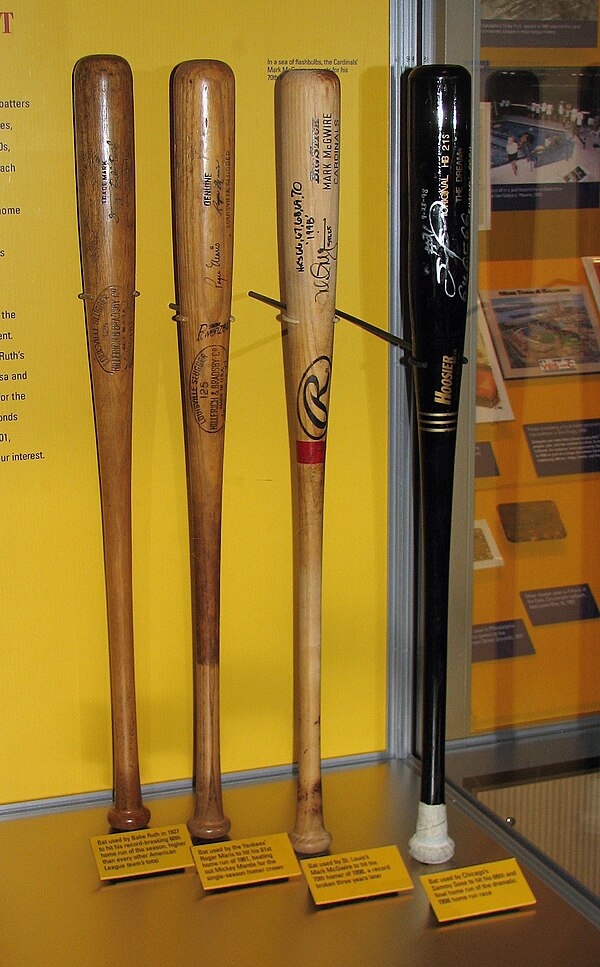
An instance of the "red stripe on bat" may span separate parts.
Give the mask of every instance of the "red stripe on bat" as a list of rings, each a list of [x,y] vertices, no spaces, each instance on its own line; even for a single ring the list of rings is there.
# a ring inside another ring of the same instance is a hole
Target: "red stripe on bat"
[[[296,441],[297,461],[300,464],[317,464],[325,462],[325,455],[326,445],[324,440],[314,442]]]

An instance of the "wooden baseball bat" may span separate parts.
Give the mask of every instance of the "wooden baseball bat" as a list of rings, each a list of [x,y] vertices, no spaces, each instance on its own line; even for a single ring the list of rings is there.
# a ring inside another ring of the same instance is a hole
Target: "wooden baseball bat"
[[[276,79],[275,92],[278,237],[281,300],[287,307],[282,316],[284,367],[291,451],[294,510],[295,561],[297,742],[298,770],[296,820],[290,839],[297,853],[312,855],[328,850],[332,838],[324,827],[321,777],[320,724],[322,553],[325,453],[332,363],[338,236],[340,117],[340,83],[335,73],[323,70],[286,71]]]
[[[409,844],[411,854],[423,863],[441,863],[451,858],[455,847],[448,835],[444,790],[445,778],[445,734],[450,546],[457,421],[466,323],[469,274],[471,81],[468,72],[460,66],[430,66],[415,68],[408,78],[409,120],[408,143],[408,217],[409,221],[408,272],[420,464],[423,613],[422,620],[423,673],[421,798],[416,831]]]
[[[174,218],[174,255],[181,384],[186,461],[191,565],[195,711],[195,811],[187,825],[192,836],[200,840],[215,840],[226,836],[231,824],[223,812],[220,763],[219,666],[221,527],[225,421],[233,263],[234,197],[234,142],[235,82],[231,68],[218,61],[200,60],[182,63],[174,70],[171,82],[172,137],[172,183]]]
[[[133,85],[130,67],[124,59],[110,54],[84,57],[75,66],[73,75],[76,176],[83,292],[96,433],[103,528],[112,712],[114,804],[108,815],[111,826],[119,831],[146,827],[151,814],[141,801],[136,718],[132,591],[131,496],[131,457],[136,239],[133,100]]]

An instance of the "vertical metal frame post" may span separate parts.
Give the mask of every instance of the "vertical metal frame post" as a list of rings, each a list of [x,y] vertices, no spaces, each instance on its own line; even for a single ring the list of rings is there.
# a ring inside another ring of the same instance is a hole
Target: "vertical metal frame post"
[[[390,352],[389,376],[388,659],[388,753],[402,759],[415,752],[419,737],[415,719],[419,681],[417,673],[418,569],[416,565],[414,460],[415,445],[410,374],[399,363],[397,351]],[[478,162],[479,5],[472,0],[390,0],[390,290],[389,305],[391,330],[399,335],[408,335],[401,257],[406,238],[401,216],[402,172],[406,129],[404,86],[407,72],[417,64],[441,62],[461,63],[471,71],[473,79],[473,138],[472,171],[475,180]],[[470,707],[474,429],[474,368],[468,367],[463,379],[455,487],[450,600],[448,738],[469,735]],[[471,256],[471,282],[466,355],[475,360],[476,344],[477,262],[475,228]],[[473,209],[478,194],[472,192]],[[472,225],[478,225],[475,210]]]

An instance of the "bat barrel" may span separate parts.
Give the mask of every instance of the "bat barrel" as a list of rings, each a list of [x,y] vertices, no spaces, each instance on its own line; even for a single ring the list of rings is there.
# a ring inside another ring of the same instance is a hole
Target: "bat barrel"
[[[192,629],[194,650],[195,735],[194,742],[196,809],[188,824],[191,835],[200,840],[216,840],[225,837],[231,825],[223,810],[221,786],[219,696],[221,524],[225,426],[233,263],[235,81],[231,69],[221,62],[200,60],[182,63],[174,70],[171,81],[172,139],[172,185],[174,220],[174,251],[180,369],[187,483],[192,597]]]
[[[151,815],[141,800],[137,739],[133,629],[131,523],[131,448],[135,282],[135,199],[133,85],[131,70],[125,59],[112,55],[95,55],[81,59],[74,68],[73,83],[77,194],[83,291],[97,444],[103,528],[112,711],[114,805],[109,814],[110,825],[117,830],[136,829],[146,826]]]
[[[448,836],[444,798],[449,566],[456,436],[465,333],[469,269],[470,188],[470,76],[462,66],[433,65],[414,69],[409,76],[408,199],[409,238],[408,255],[409,294],[413,355],[418,364],[414,371],[419,444],[422,560],[423,650],[422,751],[421,796],[416,833],[410,841],[411,855],[425,863],[441,863],[453,856],[454,844]]]

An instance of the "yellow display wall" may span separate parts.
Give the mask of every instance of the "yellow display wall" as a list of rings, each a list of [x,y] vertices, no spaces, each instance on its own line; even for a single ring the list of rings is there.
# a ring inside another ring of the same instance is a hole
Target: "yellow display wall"
[[[173,301],[169,152],[169,75],[176,64],[191,58],[222,59],[231,65],[237,81],[237,139],[235,253],[224,485],[222,585],[222,767],[227,772],[286,764],[293,759],[292,549],[289,458],[279,325],[274,311],[247,298],[249,288],[278,298],[273,131],[274,77],[285,66],[329,66],[340,74],[342,89],[341,205],[337,300],[340,307],[383,327],[387,326],[388,204],[388,5],[378,1],[369,7],[369,30],[364,27],[364,8],[347,3],[331,31],[332,11],[311,0],[296,9],[268,0],[243,5],[227,0],[213,8],[189,2],[40,3],[15,1],[0,20],[0,373],[5,375],[0,412],[1,654],[0,803],[105,789],[111,786],[110,718],[102,540],[94,429],[81,292],[74,177],[71,74],[78,58],[93,53],[117,53],[129,60],[134,74],[138,219],[133,448],[134,607],[140,757],[142,783],[189,778],[192,771],[192,675],[187,512],[176,330],[168,304]],[[336,329],[327,457],[324,564],[322,741],[324,758],[381,750],[386,736],[387,350],[383,343],[340,321]]]

